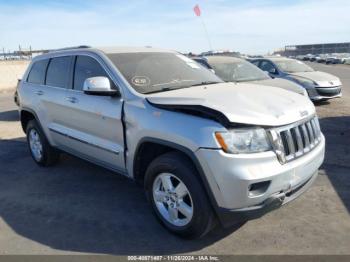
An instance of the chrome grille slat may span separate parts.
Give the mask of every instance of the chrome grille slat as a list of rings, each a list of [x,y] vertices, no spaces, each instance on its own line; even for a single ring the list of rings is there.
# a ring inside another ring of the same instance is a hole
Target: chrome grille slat
[[[318,134],[319,138],[321,134],[321,130],[318,119],[316,117],[315,119],[315,124],[316,124],[319,135]]]
[[[296,134],[298,147],[298,152],[300,152],[303,148],[303,144],[301,135],[298,127],[294,128]]]
[[[318,122],[317,119],[312,119],[312,123],[316,134],[317,139],[319,139],[320,134],[320,130],[317,123]]]
[[[310,122],[312,130],[313,130],[315,141],[316,143],[318,140],[318,133],[314,123],[314,119],[313,118]]]
[[[275,139],[271,141],[276,154],[277,154],[279,160],[282,164],[288,162],[305,154],[310,151],[320,143],[321,139],[321,132],[319,124],[317,117],[314,117],[307,120],[283,127],[276,128],[270,130],[270,134],[274,133]],[[275,138],[279,136],[279,140]]]
[[[306,129],[306,125],[304,124],[301,125],[303,135],[305,139],[305,142],[304,151],[310,147],[310,141],[308,133]]]
[[[286,133],[287,141],[289,150],[289,154],[291,155],[294,155],[295,154],[295,150],[294,143],[292,137],[291,131],[289,130],[287,130]]]
[[[306,125],[309,135],[310,139],[310,144],[314,144],[315,137],[311,126],[310,122],[307,122]]]

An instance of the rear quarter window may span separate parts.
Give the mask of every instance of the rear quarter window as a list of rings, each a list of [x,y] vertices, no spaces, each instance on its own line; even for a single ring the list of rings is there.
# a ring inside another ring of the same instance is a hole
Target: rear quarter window
[[[45,76],[46,70],[49,60],[47,59],[43,60],[41,60],[33,63],[29,74],[27,80],[27,82],[35,84],[44,84],[45,80]]]

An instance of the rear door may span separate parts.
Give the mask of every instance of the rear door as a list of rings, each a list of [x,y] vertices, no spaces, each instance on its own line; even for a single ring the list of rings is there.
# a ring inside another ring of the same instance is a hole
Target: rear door
[[[27,81],[33,88],[34,98],[37,102],[30,103],[36,106],[34,109],[39,118],[42,127],[52,145],[59,146],[64,143],[65,137],[59,136],[54,132],[52,128],[53,126],[62,124],[61,112],[64,111],[65,105],[65,100],[67,89],[70,85],[70,81],[72,72],[73,60],[73,56],[63,56],[59,57],[55,57],[39,61],[34,64],[28,77]]]
[[[79,55],[74,58],[74,70],[72,78],[72,89],[67,90],[65,97],[66,104],[64,111],[64,130],[61,131],[68,137],[65,149],[83,158],[94,161],[107,167],[121,172],[125,172],[124,155],[124,146],[122,116],[122,97],[100,96],[88,95],[83,92],[83,85],[85,80],[90,77],[103,76],[109,78],[111,84],[115,89],[116,86],[107,72],[107,68],[98,56]],[[59,129],[63,126],[57,126]]]
[[[49,60],[50,59],[41,59],[43,60],[34,61],[26,78],[27,79],[23,79],[19,87],[17,100],[21,100],[21,107],[24,109],[32,109],[40,119],[46,119],[46,110],[42,110],[43,108],[41,100],[42,100],[46,90],[45,83],[45,76]],[[47,128],[43,125],[45,133],[47,133]]]

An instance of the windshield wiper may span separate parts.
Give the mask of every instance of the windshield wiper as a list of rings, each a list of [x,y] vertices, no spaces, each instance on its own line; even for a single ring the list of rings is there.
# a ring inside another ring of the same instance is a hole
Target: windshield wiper
[[[188,88],[192,86],[179,86],[177,87],[164,87],[160,89],[152,91],[145,93],[146,94],[158,93],[162,92],[175,90],[180,89]]]
[[[180,89],[188,88],[196,86],[207,85],[216,84],[222,82],[212,81],[205,81],[203,82],[187,86],[178,86],[168,87],[164,87],[160,89],[152,91],[145,93],[146,94],[158,93],[162,92],[175,90]]]
[[[223,82],[211,81],[205,81],[195,84],[191,85],[191,87],[195,86],[208,85],[221,83]]]

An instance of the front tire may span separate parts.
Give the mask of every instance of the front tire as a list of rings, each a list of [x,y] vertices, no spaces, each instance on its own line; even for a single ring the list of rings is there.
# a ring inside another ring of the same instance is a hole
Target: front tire
[[[155,214],[162,224],[171,232],[182,237],[189,238],[198,238],[203,236],[211,230],[214,224],[215,217],[208,199],[198,178],[198,174],[192,163],[188,158],[177,152],[171,152],[162,155],[153,160],[147,169],[146,173],[145,184],[147,195],[153,208]]]
[[[43,166],[50,166],[54,164],[58,161],[59,157],[59,153],[50,145],[43,132],[35,120],[32,120],[28,122],[26,129],[27,141],[31,155],[33,159],[38,165]]]

